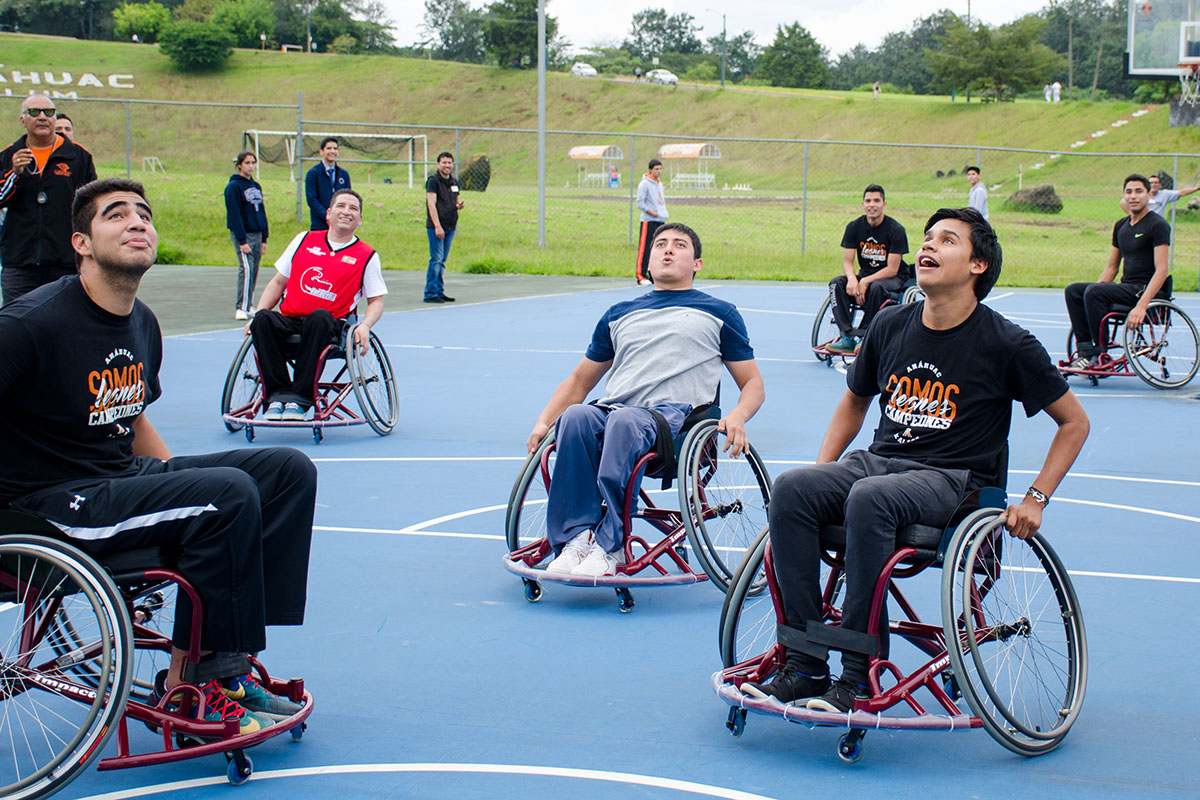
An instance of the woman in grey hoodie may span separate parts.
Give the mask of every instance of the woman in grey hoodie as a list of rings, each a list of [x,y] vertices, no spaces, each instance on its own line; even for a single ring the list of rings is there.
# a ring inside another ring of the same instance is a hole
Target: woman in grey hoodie
[[[235,254],[238,264],[238,280],[236,292],[235,319],[245,320],[252,316],[255,285],[260,262],[268,237],[268,224],[261,187],[253,178],[257,165],[257,159],[252,151],[243,151],[233,160],[238,171],[231,175],[224,193],[227,216],[227,223],[235,248]]]

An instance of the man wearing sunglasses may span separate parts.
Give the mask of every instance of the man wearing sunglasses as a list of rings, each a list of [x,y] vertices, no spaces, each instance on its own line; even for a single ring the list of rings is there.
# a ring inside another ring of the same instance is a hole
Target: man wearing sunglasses
[[[84,148],[55,132],[56,110],[53,101],[45,95],[29,96],[22,104],[19,120],[26,133],[0,152],[0,207],[7,209],[6,221],[0,236],[0,290],[6,304],[42,285],[76,273],[76,256],[71,244],[71,207],[76,190],[97,177],[92,157]]]

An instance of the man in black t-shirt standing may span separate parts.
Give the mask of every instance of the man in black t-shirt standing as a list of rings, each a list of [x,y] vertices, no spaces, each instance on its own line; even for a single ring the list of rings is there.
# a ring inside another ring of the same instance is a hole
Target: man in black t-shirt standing
[[[142,277],[156,259],[157,235],[142,185],[125,179],[108,179],[81,186],[74,199],[72,246],[80,258],[79,273],[41,287],[0,309],[0,437],[6,454],[0,461],[0,505],[48,520],[79,548],[96,557],[147,547],[161,547],[175,554],[175,567],[198,589],[204,604],[200,647],[219,656],[187,666],[192,614],[186,593],[178,592],[171,663],[164,680],[168,690],[187,680],[202,689],[208,721],[238,720],[240,733],[252,733],[300,710],[301,706],[267,692],[251,677],[246,655],[266,649],[265,626],[302,624],[317,475],[311,460],[298,451],[278,447],[174,458],[144,412],[160,395],[161,333],[153,312],[135,296]]]
[[[453,175],[454,157],[450,152],[441,152],[437,158],[437,171],[426,180],[427,232],[430,256],[423,301],[429,303],[441,303],[454,302],[455,298],[447,296],[444,291],[443,277],[445,265],[455,233],[459,209],[463,209],[464,203],[460,198],[458,182]]]
[[[1005,527],[1016,537],[1029,538],[1041,527],[1042,511],[1085,442],[1090,426],[1085,412],[1035,337],[981,303],[999,276],[1002,252],[991,227],[974,208],[941,209],[930,218],[915,264],[924,302],[888,307],[877,316],[847,374],[847,387],[828,427],[814,466],[784,472],[774,483],[769,518],[774,564],[789,630],[786,664],[769,682],[742,686],[749,695],[777,697],[783,704],[806,698],[809,709],[847,712],[865,689],[870,655],[887,656],[887,608],[881,611],[881,636],[867,635],[874,584],[886,560],[895,551],[895,531],[910,524],[944,527],[967,492],[988,485],[1004,486],[1007,445],[1013,402],[1018,400],[1029,417],[1043,410],[1059,425],[1042,467],[1022,501],[1004,511]],[[828,637],[808,633],[822,625],[819,527],[829,523],[843,523],[846,534],[844,601],[839,635],[843,672],[831,685],[826,662]],[[874,396],[879,394],[880,420],[871,445],[837,460],[859,432]]]
[[[835,322],[842,336],[827,347],[834,353],[854,353],[858,345],[851,323],[851,303],[864,309],[858,328],[864,332],[890,293],[900,291],[906,279],[901,273],[902,265],[901,257],[908,252],[907,236],[903,226],[885,214],[886,202],[884,188],[872,183],[863,191],[862,206],[865,214],[846,225],[841,245],[844,249],[843,274],[836,277],[829,284]],[[855,260],[859,269],[855,274]]]
[[[1133,306],[1126,318],[1126,325],[1134,329],[1144,321],[1149,302],[1163,292],[1169,276],[1170,226],[1160,215],[1148,210],[1150,181],[1142,175],[1132,174],[1124,180],[1122,204],[1130,216],[1119,219],[1113,228],[1112,245],[1106,267],[1095,283],[1080,282],[1069,285],[1065,291],[1065,300],[1078,347],[1078,357],[1071,367],[1084,370],[1096,364],[1100,354],[1100,322],[1114,305]],[[1114,283],[1123,260],[1124,267],[1120,282]]]

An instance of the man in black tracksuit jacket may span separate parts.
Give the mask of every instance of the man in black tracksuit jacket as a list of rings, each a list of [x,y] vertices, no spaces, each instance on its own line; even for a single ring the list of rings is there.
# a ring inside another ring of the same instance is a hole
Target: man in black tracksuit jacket
[[[5,304],[39,286],[76,273],[76,256],[71,244],[72,223],[71,208],[76,189],[97,177],[92,157],[87,150],[54,132],[54,102],[44,95],[32,95],[24,101],[20,119],[27,133],[0,152],[0,206],[9,209],[0,239],[0,288]]]

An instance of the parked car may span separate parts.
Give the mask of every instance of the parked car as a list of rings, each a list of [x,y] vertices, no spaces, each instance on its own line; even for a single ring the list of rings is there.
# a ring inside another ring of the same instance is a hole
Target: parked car
[[[646,73],[647,82],[668,85],[678,85],[678,77],[673,73],[666,69],[653,69]]]
[[[576,76],[585,77],[597,77],[597,70],[589,64],[582,62],[576,62],[571,69],[571,74]]]

